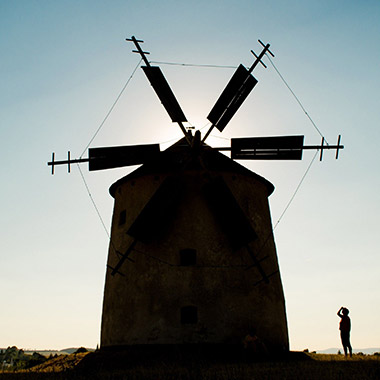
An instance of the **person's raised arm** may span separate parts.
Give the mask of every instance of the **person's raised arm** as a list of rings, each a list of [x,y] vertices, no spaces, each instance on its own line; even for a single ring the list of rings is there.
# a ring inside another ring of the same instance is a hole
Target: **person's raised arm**
[[[338,310],[337,314],[341,319],[343,316],[342,311],[344,307],[343,306]]]

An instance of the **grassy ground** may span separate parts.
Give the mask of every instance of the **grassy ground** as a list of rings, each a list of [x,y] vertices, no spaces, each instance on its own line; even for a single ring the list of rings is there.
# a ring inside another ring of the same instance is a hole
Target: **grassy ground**
[[[239,380],[306,379],[310,380],[349,379],[380,379],[380,356],[356,355],[347,359],[342,355],[333,355],[311,354],[293,352],[286,356],[275,358],[264,358],[254,361],[245,359],[236,355],[229,358],[223,357],[212,357],[175,353],[174,357],[169,357],[166,352],[151,358],[139,354],[131,355],[131,352],[120,351],[118,352],[102,352],[62,355],[49,361],[26,372],[0,372],[0,380],[12,379],[16,380],[21,379],[30,380],[51,379],[56,380],[67,379],[80,380],[85,379],[124,380],[188,380],[192,379],[201,380]]]

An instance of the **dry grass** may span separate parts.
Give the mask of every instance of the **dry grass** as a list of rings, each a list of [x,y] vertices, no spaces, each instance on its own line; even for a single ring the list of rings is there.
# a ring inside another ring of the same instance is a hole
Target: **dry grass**
[[[332,362],[330,361],[337,362],[371,362],[380,363],[380,356],[378,355],[373,355],[355,354],[354,353],[352,357],[347,356],[346,358],[344,354],[339,355],[337,354],[325,354],[311,353],[307,353],[307,356],[311,358],[312,360],[317,361]]]
[[[42,364],[36,366],[31,368],[26,372],[61,372],[74,369],[83,359],[89,352],[81,353],[66,355],[61,355],[52,358]]]
[[[380,379],[380,356],[368,355],[355,355],[351,358],[346,358],[342,355],[307,354],[303,353],[291,353],[286,357],[251,362],[244,360],[214,360],[206,360],[200,357],[184,357],[174,360],[162,356],[155,360],[140,357],[137,359],[123,353],[97,353],[63,355],[51,359],[42,365],[35,367],[27,372],[0,373],[0,380],[12,379],[16,380],[65,379],[81,380],[85,379],[124,380],[193,380],[245,380],[306,379],[310,380],[351,379]]]

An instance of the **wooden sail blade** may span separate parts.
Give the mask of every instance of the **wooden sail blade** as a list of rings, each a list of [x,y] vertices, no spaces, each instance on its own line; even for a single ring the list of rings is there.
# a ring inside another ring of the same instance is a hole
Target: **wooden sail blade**
[[[159,144],[149,144],[145,145],[141,145],[123,146],[111,147],[89,148],[89,169],[90,171],[107,169],[142,164],[155,158],[160,152]]]
[[[236,250],[246,245],[257,238],[257,234],[252,227],[249,221],[222,177],[217,177],[203,186],[203,193],[206,198],[210,208],[214,214],[216,219],[225,233],[228,237],[232,247]]]
[[[168,229],[170,222],[174,218],[176,209],[183,191],[183,184],[181,180],[173,175],[165,179],[130,227],[127,232],[128,234],[136,239],[145,243],[149,242],[161,235]]]
[[[124,276],[119,270],[123,264],[126,260],[130,260],[129,257],[135,246],[137,241],[135,239],[130,245],[124,254],[123,254],[114,268],[110,267],[108,267],[112,270],[111,275],[113,276],[116,274],[120,274],[123,276]]]
[[[221,133],[232,118],[245,100],[256,84],[257,82],[254,77],[250,76],[247,80],[242,86],[238,93],[225,111],[222,116],[218,121],[215,126]]]
[[[237,111],[257,83],[257,81],[242,64],[239,66],[232,77],[210,112],[207,118],[219,131],[222,131]]]
[[[248,160],[298,160],[302,159],[303,146],[304,136],[275,136],[276,137],[240,138],[235,138],[231,139],[231,159]]]
[[[164,107],[168,113],[171,118],[173,122],[186,122],[187,120],[176,98],[164,76],[160,68],[155,66],[143,66],[142,68],[152,86]]]

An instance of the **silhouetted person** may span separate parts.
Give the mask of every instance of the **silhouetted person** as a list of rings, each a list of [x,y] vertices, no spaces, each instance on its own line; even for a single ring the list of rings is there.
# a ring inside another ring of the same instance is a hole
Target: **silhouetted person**
[[[341,318],[339,330],[340,329],[341,340],[345,354],[346,358],[347,356],[347,349],[349,350],[350,356],[351,358],[352,356],[352,348],[350,342],[350,336],[351,324],[349,316],[348,318],[349,311],[348,309],[342,306],[339,310],[337,314],[340,318]]]

